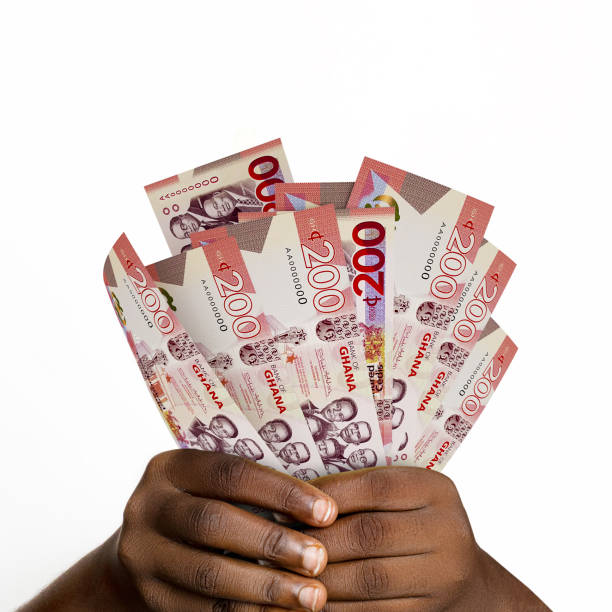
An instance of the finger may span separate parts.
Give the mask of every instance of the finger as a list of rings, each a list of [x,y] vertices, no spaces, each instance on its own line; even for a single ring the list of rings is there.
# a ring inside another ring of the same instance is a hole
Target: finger
[[[432,599],[425,597],[410,597],[412,598],[382,600],[362,602],[328,601],[322,612],[425,612],[436,609],[435,603]]]
[[[251,559],[266,560],[286,568],[294,570],[306,575],[316,576],[323,570],[327,562],[327,554],[325,549],[316,539],[270,521],[224,502],[216,500],[205,499],[181,493],[171,496],[161,508],[158,518],[158,528],[167,537],[191,543],[197,546],[226,550]]]
[[[265,606],[244,602],[225,600],[217,600],[206,598],[191,592],[176,587],[168,583],[151,579],[142,590],[142,594],[148,609],[158,612],[167,612],[171,610],[179,610],[183,612],[286,612],[287,609],[273,606]]]
[[[305,482],[243,458],[229,455],[204,451],[185,449],[168,453],[167,475],[175,486],[201,497],[214,498],[259,506],[291,516],[300,522],[315,526],[325,526],[331,524],[337,516],[337,505],[330,496]]]
[[[431,553],[413,556],[378,559],[369,559],[328,565],[325,571],[319,576],[319,580],[326,586],[329,601],[363,601],[412,597],[426,597],[432,593],[442,571],[439,558]]]
[[[170,540],[161,540],[155,550],[154,575],[161,580],[212,599],[222,599],[243,601],[293,609],[320,610],[326,601],[326,590],[320,582],[297,575],[206,551],[200,551]]]
[[[437,546],[437,535],[443,531],[438,528],[440,521],[429,507],[400,512],[369,512],[353,514],[340,518],[331,526],[321,529],[306,529],[304,533],[322,544],[327,552],[329,564],[367,558],[405,556],[430,552]]]
[[[430,505],[454,488],[451,481],[440,473],[421,468],[397,466],[365,469],[328,476],[312,481],[318,488],[336,501],[340,514],[377,510],[382,511],[397,511],[414,509]]]

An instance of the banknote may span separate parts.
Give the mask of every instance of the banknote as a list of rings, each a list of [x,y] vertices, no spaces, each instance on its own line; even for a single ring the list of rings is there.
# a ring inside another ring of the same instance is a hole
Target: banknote
[[[390,368],[393,326],[393,260],[394,222],[392,209],[388,208],[372,209],[336,209],[336,215],[348,272],[355,299],[357,318],[364,334],[366,360],[373,396],[375,400],[385,451],[388,457],[392,457],[392,377]],[[238,220],[245,221],[285,212],[281,210],[275,213],[241,213]],[[305,200],[307,210],[316,207]]]
[[[401,419],[405,425],[418,430],[419,424],[418,418],[410,414],[414,398],[419,395],[418,387],[412,383],[410,374],[418,371],[420,363],[415,364],[414,351],[423,347],[414,330],[426,319],[435,322],[452,317],[461,297],[466,282],[472,277],[474,261],[492,212],[492,206],[472,197],[370,158],[365,158],[346,208],[363,208],[392,207],[395,213],[396,229],[394,256],[395,285],[394,306],[394,326],[392,368],[393,374],[393,416],[396,426]]]
[[[225,224],[237,223],[237,212],[247,210],[273,210],[275,203],[275,185],[292,180],[290,171],[281,141],[277,139],[225,158],[170,177],[149,185],[145,189],[172,254],[177,254],[191,246],[189,235],[193,232]]]
[[[449,322],[435,321],[434,308],[430,311],[433,315],[430,321],[424,316],[412,338],[427,345],[425,352],[420,345],[410,358],[403,363],[413,363],[421,362],[415,377],[411,376],[415,370],[408,372],[414,387],[418,387],[421,394],[414,403],[423,423],[427,423],[436,411],[446,392],[452,385],[454,380],[462,370],[471,351],[488,322],[512,275],[515,268],[514,262],[490,242],[485,240],[479,249],[474,263],[472,276],[465,284],[458,304]]]
[[[403,442],[408,434],[408,443],[405,448],[408,454],[414,451],[414,445],[426,425],[430,422],[443,400],[444,394],[463,367],[473,347],[507,285],[515,267],[514,262],[491,243],[483,240],[472,267],[472,274],[463,287],[457,306],[450,309],[442,316],[438,316],[443,307],[437,302],[429,302],[430,309],[422,308],[419,320],[413,323],[412,332],[403,345],[403,358],[394,363],[394,384],[396,391],[394,406],[395,423],[400,425],[394,440]]]
[[[184,325],[227,391],[289,473],[306,480],[326,474],[324,466],[297,398],[291,390],[290,374],[263,311],[235,238],[222,238],[206,246],[197,248],[151,265],[147,269]]]
[[[371,391],[364,349],[364,338],[357,316],[337,222],[333,207],[325,206],[290,214],[277,215],[226,227],[224,232],[235,237],[242,252],[257,293],[263,301],[264,311],[291,371],[295,390],[302,403],[302,409],[329,473],[386,464],[386,460],[375,406]]]
[[[327,182],[295,183],[287,182],[276,187],[276,199],[275,210],[280,211],[298,211],[320,205],[333,205],[337,210],[346,208],[354,183],[350,182]]]
[[[372,208],[386,206],[394,208],[396,224],[395,272],[396,282],[395,310],[400,320],[410,314],[413,321],[418,320],[420,301],[427,299],[437,301],[448,307],[457,305],[464,284],[471,275],[472,265],[492,213],[493,207],[479,200],[415,175],[371,159],[365,158],[346,208]]]
[[[109,296],[144,379],[171,433],[179,446],[233,454],[245,457],[282,471],[282,464],[263,442],[255,429],[230,397],[178,319],[133,249],[126,236],[122,235],[109,253],[104,266],[104,280]]]
[[[475,345],[459,377],[446,395],[444,402],[434,420],[428,424],[416,444],[416,452],[412,463],[416,466],[439,471],[443,469],[478,419],[505,374],[517,351],[517,346],[491,318]],[[395,461],[400,464],[407,462],[409,458],[404,456],[401,449]]]

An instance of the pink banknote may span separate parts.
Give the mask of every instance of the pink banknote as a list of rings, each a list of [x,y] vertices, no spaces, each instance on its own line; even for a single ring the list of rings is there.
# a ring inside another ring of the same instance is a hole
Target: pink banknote
[[[509,367],[517,351],[516,345],[496,323],[491,319],[477,341],[461,373],[454,382],[453,387],[447,393],[433,420],[426,426],[415,446],[414,465],[439,471],[443,469],[482,413],[487,404]],[[403,458],[401,448],[395,462],[402,464],[410,459]]]
[[[151,265],[148,269],[223,385],[269,447],[277,456],[287,472],[306,480],[324,475],[325,469],[297,398],[291,389],[290,374],[280,349],[269,326],[235,238],[222,238],[204,247],[197,248]]]
[[[340,471],[386,464],[379,424],[371,391],[364,349],[364,336],[356,314],[354,296],[349,278],[337,221],[332,207],[321,207],[296,213],[278,215],[226,227],[225,232],[237,239],[258,295],[263,302],[264,310],[292,372],[296,393],[301,397],[303,410],[328,471]],[[200,236],[204,242],[214,240],[214,235]]]
[[[348,203],[347,208],[365,208],[390,207],[395,211],[396,230],[394,256],[395,284],[393,358],[392,365],[394,381],[393,390],[394,424],[397,430],[403,418],[403,426],[419,431],[418,417],[410,412],[413,408],[415,399],[420,396],[419,387],[412,382],[415,370],[415,356],[424,344],[419,333],[424,320],[436,324],[451,317],[460,300],[465,284],[473,276],[473,264],[492,212],[492,207],[484,202],[423,178],[369,158],[365,158]],[[394,430],[394,446],[397,451],[396,434]]]
[[[414,451],[414,445],[425,427],[432,420],[444,398],[445,392],[452,387],[455,379],[462,371],[472,349],[509,281],[515,267],[515,263],[488,241],[483,241],[476,257],[472,270],[472,275],[466,282],[462,290],[458,305],[443,316],[438,316],[442,308],[441,304],[430,302],[430,310],[422,309],[419,321],[414,323],[411,335],[403,347],[407,356],[396,370],[395,386],[401,391],[395,404],[396,440],[403,440],[407,433],[409,441],[405,452],[411,455]]]
[[[429,338],[426,350],[419,346],[413,356],[416,376],[411,379],[415,386],[419,387],[421,394],[415,403],[424,423],[430,420],[443,398],[445,391],[451,387],[455,378],[462,370],[471,351],[487,324],[515,269],[515,263],[491,243],[485,240],[479,250],[474,263],[472,276],[465,284],[459,302],[447,324],[441,323],[438,327],[433,321],[423,317],[418,332],[418,336],[423,333],[422,339]]]
[[[237,223],[238,212],[248,210],[273,210],[275,206],[275,188],[277,184],[291,180],[291,174],[281,141],[277,139],[219,160],[170,177],[146,186],[145,190],[172,253],[177,254],[191,245],[189,236],[193,232],[226,224]]]
[[[233,454],[254,460],[282,471],[282,465],[262,440],[255,429],[229,396],[200,352],[196,344],[185,330],[174,312],[138,257],[125,235],[121,235],[109,254],[104,265],[104,280],[109,296],[144,379],[166,423],[179,446]]]
[[[347,267],[355,300],[357,317],[364,333],[365,351],[372,392],[375,399],[384,447],[389,461],[392,455],[392,437],[391,400],[392,392],[391,357],[393,326],[393,260],[394,226],[393,211],[388,208],[372,209],[335,209]],[[286,212],[281,210],[275,213],[241,213],[238,220],[245,221]],[[283,191],[284,196],[288,195],[295,184],[287,184],[288,188]],[[305,210],[317,207],[305,200]],[[315,184],[318,190],[321,184]]]

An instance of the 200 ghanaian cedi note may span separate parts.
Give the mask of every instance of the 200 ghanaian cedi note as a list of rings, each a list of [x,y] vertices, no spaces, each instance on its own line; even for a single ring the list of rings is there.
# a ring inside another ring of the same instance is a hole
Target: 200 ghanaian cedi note
[[[426,427],[415,446],[416,455],[411,464],[429,469],[442,470],[469,432],[482,413],[491,397],[508,369],[517,351],[517,346],[491,318],[475,345],[461,373],[457,378],[452,388],[447,392],[440,410]],[[402,464],[401,451],[397,462]]]
[[[262,441],[257,432],[229,396],[176,316],[135,252],[126,236],[122,235],[109,253],[104,266],[104,278],[109,296],[144,379],[166,423],[179,446],[233,454],[257,461],[281,471],[283,466]]]
[[[419,345],[410,370],[411,381],[420,394],[414,403],[424,426],[428,423],[444,398],[445,391],[452,387],[455,378],[460,374],[470,353],[488,322],[508,283],[515,268],[515,263],[490,242],[484,240],[479,249],[474,263],[472,276],[465,284],[458,305],[448,317],[434,317],[432,311],[432,319],[422,317],[421,324],[413,338]]]
[[[372,209],[336,209],[335,212],[352,289],[354,294],[357,317],[364,334],[366,360],[373,396],[375,401],[385,452],[390,461],[392,454],[392,429],[391,408],[392,378],[390,369],[393,325],[393,258],[389,255],[393,252],[394,234],[393,211],[389,208]],[[284,214],[284,210],[276,213],[241,213],[238,220],[245,221],[271,214]],[[284,184],[283,197],[291,195],[293,184]],[[310,201],[300,200],[305,203],[303,210],[317,208]],[[300,196],[306,196],[301,187]],[[322,184],[314,184],[317,188]]]
[[[149,266],[149,271],[203,354],[233,399],[289,473],[305,480],[324,475],[325,469],[296,396],[291,390],[287,368],[282,353],[269,326],[238,246],[234,238],[223,238],[204,247],[196,248]]]
[[[193,232],[226,224],[237,223],[238,212],[248,210],[273,210],[275,205],[275,186],[285,181],[291,181],[291,174],[281,141],[277,139],[219,160],[170,177],[146,186],[145,190],[172,254],[177,254],[191,246],[189,235]]]
[[[302,409],[328,472],[349,470],[386,464],[381,435],[369,381],[364,350],[363,334],[358,321],[338,227],[333,207],[320,207],[315,209],[269,217],[225,227],[222,231],[236,238],[269,322],[275,333],[293,377],[295,390],[302,402]],[[219,231],[214,230],[199,237],[205,242],[219,238]]]
[[[423,318],[435,318],[439,311],[450,311],[457,306],[465,283],[472,275],[473,263],[492,212],[492,207],[481,201],[446,187],[370,158],[365,158],[348,203],[347,208],[360,208],[391,207],[395,212],[396,230],[394,255],[395,284],[393,358],[393,407],[395,426],[402,416],[418,431],[418,417],[411,413],[414,408],[414,397],[418,395],[418,387],[411,382],[414,359],[420,345],[415,331],[421,324]]]

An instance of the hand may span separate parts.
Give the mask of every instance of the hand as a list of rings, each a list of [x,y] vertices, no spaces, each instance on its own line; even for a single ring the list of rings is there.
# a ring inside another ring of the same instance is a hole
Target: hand
[[[306,529],[304,533],[320,541],[328,551],[328,566],[319,578],[327,588],[328,600],[325,612],[394,612],[458,610],[491,612],[495,610],[549,610],[532,593],[478,547],[467,516],[452,480],[438,473],[418,468],[393,467],[372,469],[329,476],[312,482],[336,500],[341,518],[325,529]]]
[[[88,610],[190,612],[282,612],[286,609],[320,611],[326,600],[325,586],[313,578],[324,569],[327,561],[326,551],[315,539],[237,507],[232,503],[249,504],[287,515],[298,522],[320,527],[331,525],[337,516],[337,505],[329,496],[307,483],[238,457],[195,450],[178,450],[157,455],[149,464],[141,481],[126,506],[122,528],[105,543],[76,564],[21,610],[25,612]],[[246,559],[268,561],[276,567],[259,565]],[[247,559],[232,558],[220,551],[228,551]],[[291,570],[283,572],[278,566]]]
[[[314,579],[325,567],[327,560],[326,550],[315,539],[237,507],[228,502],[254,505],[288,515],[301,522],[320,527],[330,525],[337,517],[337,506],[330,497],[308,484],[252,462],[231,456],[199,451],[182,450],[165,453],[153,459],[126,507],[123,526],[117,540],[117,557],[118,565],[136,600],[154,610],[207,611],[274,612],[280,608],[321,610],[326,600],[325,588]],[[228,551],[249,559],[269,561],[303,576],[224,555],[219,551]]]

